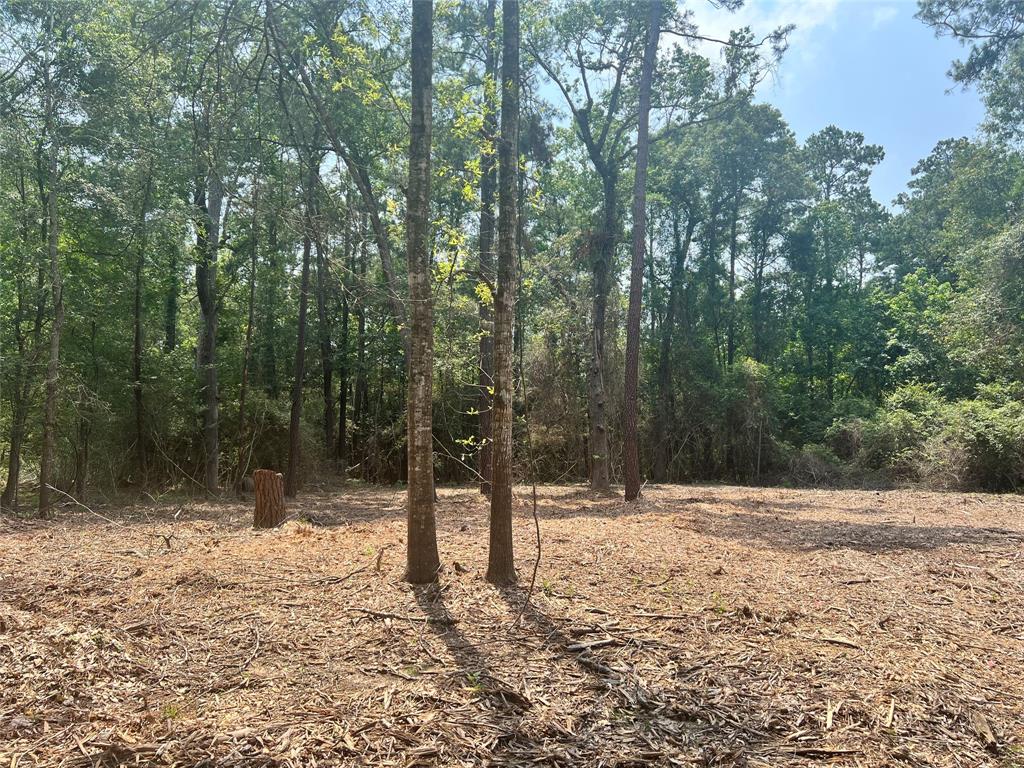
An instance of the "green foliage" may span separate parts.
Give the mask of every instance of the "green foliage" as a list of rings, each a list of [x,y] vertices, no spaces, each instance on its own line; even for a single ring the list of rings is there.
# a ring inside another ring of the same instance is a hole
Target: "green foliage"
[[[407,7],[307,0],[286,4],[220,0],[186,3],[13,0],[0,4],[0,449],[9,467],[17,440],[23,489],[31,489],[39,457],[47,339],[53,311],[46,259],[48,152],[56,147],[65,321],[59,382],[58,484],[195,490],[201,480],[204,454],[196,363],[201,318],[196,297],[197,186],[214,174],[226,190],[216,275],[221,475],[225,484],[252,466],[283,468],[287,450],[303,236],[313,234],[323,263],[314,265],[323,314],[311,295],[300,441],[307,479],[340,471],[326,442],[325,361],[336,429],[343,376],[348,476],[388,483],[403,477],[406,383],[401,330],[393,299],[405,295],[403,214],[408,136]],[[947,138],[917,164],[893,210],[872,198],[868,181],[885,152],[856,131],[828,125],[800,144],[778,109],[755,100],[756,87],[785,49],[787,27],[760,43],[747,28],[734,31],[718,56],[695,44],[693,19],[670,3],[662,25],[673,33],[657,55],[641,348],[641,457],[645,475],[671,481],[902,483],[1009,490],[1021,485],[1024,355],[1024,156],[1020,150],[1022,61],[1018,3],[923,0],[919,16],[941,32],[950,18],[972,48],[953,76],[981,87],[990,113],[982,138]],[[523,6],[524,90],[520,156],[523,178],[516,336],[516,452],[519,475],[560,482],[588,476],[588,395],[595,291],[608,293],[603,379],[615,477],[622,422],[624,271],[631,227],[626,202],[632,179],[642,2],[560,0]],[[484,73],[483,5],[439,2],[435,8],[431,280],[435,305],[434,435],[438,481],[472,479],[480,446],[480,343],[494,287],[479,265],[480,185],[494,142],[482,129],[500,100],[500,82]],[[43,69],[50,65],[57,120],[45,126]],[[319,170],[309,218],[306,180],[311,161]],[[593,234],[603,226],[617,247],[602,255]]]

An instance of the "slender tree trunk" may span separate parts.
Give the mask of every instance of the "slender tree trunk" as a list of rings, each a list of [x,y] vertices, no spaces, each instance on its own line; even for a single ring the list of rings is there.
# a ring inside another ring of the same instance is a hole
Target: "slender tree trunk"
[[[494,155],[494,143],[497,139],[497,105],[493,102],[491,89],[500,87],[497,81],[496,0],[488,0],[486,7],[484,36],[485,50],[485,68],[483,102],[484,116],[482,135],[484,146],[480,159],[481,173],[481,202],[479,232],[479,281],[489,287],[479,304],[480,338],[479,342],[478,407],[480,492],[489,497],[491,490],[492,442],[492,398],[490,392],[493,386],[494,346],[493,295],[490,290],[494,285],[494,201],[497,182]]]
[[[498,146],[499,180],[498,255],[494,327],[493,459],[490,519],[489,559],[486,577],[491,583],[504,584],[515,581],[512,529],[513,434],[513,324],[516,288],[516,244],[518,232],[518,139],[520,72],[519,50],[520,33],[518,0],[502,0],[501,131]]]
[[[178,272],[178,261],[177,252],[173,252],[168,266],[169,282],[164,301],[164,335],[163,348],[165,352],[173,352],[177,346],[177,332],[178,298],[180,287]]]
[[[318,337],[321,363],[324,412],[324,445],[328,454],[335,449],[334,429],[335,423],[335,414],[333,390],[333,370],[334,356],[331,321],[327,309],[327,294],[329,279],[327,258],[319,234],[315,240],[316,260],[316,296],[318,327]],[[348,229],[346,225],[346,241],[345,245],[346,255],[349,248],[348,237]]]
[[[87,411],[88,405],[86,387],[80,384],[78,401],[77,405],[78,415],[77,437],[74,450],[75,460],[74,488],[76,499],[82,503],[86,503],[86,494],[89,466],[90,425]]]
[[[337,442],[335,454],[343,480],[347,477],[347,471],[349,463],[349,438],[347,424],[350,358],[349,341],[349,326],[350,312],[347,276],[354,271],[356,259],[356,250],[354,246],[346,249],[345,277],[341,281],[340,289],[341,299],[341,332],[339,344],[339,381]],[[351,207],[348,213],[351,219]],[[346,232],[349,226],[347,222]]]
[[[355,430],[353,438],[353,457],[360,463],[362,479],[366,480],[368,476],[367,455],[366,446],[367,438],[366,421],[369,414],[369,392],[366,353],[366,328],[365,292],[367,264],[366,221],[364,214],[361,226],[361,237],[358,268],[360,295],[356,310],[357,322],[356,355],[356,377],[354,387],[353,422]]]
[[[262,309],[260,336],[260,363],[262,384],[267,394],[274,400],[278,398],[280,391],[277,358],[277,313],[275,308],[279,305],[279,283],[281,279],[281,253],[278,229],[278,213],[279,207],[270,212],[267,223],[267,237],[266,266],[260,305]]]
[[[338,422],[337,447],[336,455],[343,480],[347,475],[349,457],[347,419],[349,380],[349,331],[348,327],[350,314],[348,296],[344,286],[342,286],[342,306],[340,346],[341,356],[339,375]]]
[[[29,358],[28,340],[22,330],[26,302],[24,281],[19,274],[16,279],[17,289],[17,302],[12,327],[16,342],[17,352],[14,362],[14,385],[11,389],[11,413],[9,453],[7,457],[8,469],[5,487],[0,497],[0,510],[17,511],[19,504],[20,474],[23,445],[27,430],[29,402],[31,387],[31,363],[36,361],[40,352],[42,328],[46,307],[45,284],[45,270],[37,263],[36,268],[34,323],[31,339],[31,362]],[[22,208],[22,242],[26,256],[35,250],[31,238],[33,211],[30,205],[24,174],[19,174],[19,190]]]
[[[50,144],[49,148],[46,208],[47,230],[47,251],[49,260],[50,282],[53,310],[49,342],[49,353],[46,378],[42,448],[39,476],[39,490],[38,509],[40,516],[48,515],[51,505],[51,485],[55,482],[56,432],[58,409],[58,385],[61,335],[64,321],[63,289],[59,258],[60,221],[58,214],[57,186],[58,182],[58,150],[54,121],[53,83],[48,61],[45,71],[45,97],[46,131]],[[49,20],[50,30],[52,34],[52,15]]]
[[[196,279],[200,310],[200,331],[198,353],[198,364],[203,404],[203,429],[205,454],[204,469],[204,485],[208,493],[214,494],[219,491],[219,402],[216,345],[218,317],[218,300],[216,294],[217,264],[220,239],[219,233],[223,196],[219,174],[212,168],[208,168],[196,178],[195,205],[199,215],[197,230],[197,254]]]
[[[741,192],[737,190],[734,195],[731,214],[730,231],[729,258],[730,263],[729,280],[727,333],[727,365],[731,368],[735,362],[736,342],[736,268],[738,253],[738,224]]]
[[[672,352],[677,320],[683,298],[683,280],[686,260],[697,221],[692,214],[687,221],[685,236],[680,240],[678,215],[673,217],[673,249],[668,302],[660,340],[658,365],[657,369],[658,407],[655,420],[653,477],[656,482],[666,482],[673,441],[670,436],[674,435],[676,430],[676,420],[672,360]]]
[[[588,406],[590,421],[590,474],[592,491],[603,493],[610,491],[610,457],[606,392],[604,383],[606,342],[605,333],[607,303],[611,282],[611,271],[616,242],[616,178],[613,170],[608,170],[602,178],[604,200],[600,229],[592,236],[590,246],[592,264],[593,288],[591,353],[588,374]]]
[[[251,224],[250,264],[248,284],[248,297],[247,316],[239,399],[239,454],[237,464],[236,488],[239,486],[248,468],[246,441],[248,437],[246,406],[247,402],[249,372],[252,354],[252,341],[255,317],[255,300],[259,250],[259,186],[254,190],[253,205],[253,215]]]
[[[288,462],[285,480],[285,495],[290,498],[294,498],[298,491],[301,456],[301,419],[303,400],[303,390],[305,371],[305,352],[310,274],[310,262],[312,246],[311,239],[315,215],[314,192],[318,161],[311,156],[306,195],[305,218],[297,335],[290,417]]]
[[[649,5],[648,33],[644,51],[639,88],[639,104],[637,154],[633,200],[633,248],[627,321],[624,399],[625,500],[632,501],[639,497],[641,485],[639,458],[638,418],[639,402],[638,391],[640,332],[642,313],[642,294],[646,241],[646,189],[649,152],[649,116],[651,105],[651,89],[660,28],[661,0],[652,0]]]
[[[437,548],[434,503],[432,434],[432,394],[433,316],[429,242],[429,224],[431,184],[433,0],[413,2],[411,66],[412,71],[410,141],[406,223],[411,329],[408,362],[407,431],[408,468],[407,533],[407,565],[405,580],[414,583],[428,583],[436,579],[440,566]]]
[[[762,364],[765,358],[764,319],[764,295],[765,291],[764,278],[768,258],[769,238],[768,233],[762,230],[759,235],[753,274],[751,302],[752,346],[754,360]]]
[[[136,454],[136,467],[141,483],[145,485],[148,469],[147,442],[144,423],[144,402],[142,378],[143,324],[142,313],[143,274],[148,242],[147,215],[152,183],[153,163],[150,161],[144,188],[139,219],[139,246],[134,267],[133,284],[133,338],[132,371],[133,406],[135,426]]]

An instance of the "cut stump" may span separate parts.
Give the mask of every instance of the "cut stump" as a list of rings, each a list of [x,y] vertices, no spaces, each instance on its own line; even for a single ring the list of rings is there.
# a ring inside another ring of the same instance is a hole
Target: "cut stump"
[[[274,528],[281,524],[285,517],[284,490],[283,475],[272,470],[262,469],[255,471],[253,476],[255,497],[254,528]]]

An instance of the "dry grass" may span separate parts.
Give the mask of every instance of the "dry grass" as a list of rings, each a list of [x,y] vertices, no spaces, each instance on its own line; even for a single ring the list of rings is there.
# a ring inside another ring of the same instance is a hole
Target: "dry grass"
[[[1022,766],[1024,759],[1024,506],[1018,498],[906,492],[838,492],[712,487],[650,488],[638,504],[591,497],[575,487],[545,487],[538,500],[545,548],[534,599],[517,625],[526,589],[497,590],[485,583],[486,507],[472,489],[441,489],[438,513],[444,574],[436,588],[403,585],[403,493],[391,488],[308,494],[293,508],[310,519],[270,532],[252,532],[249,506],[235,502],[96,509],[110,520],[68,509],[49,523],[0,518],[0,765],[295,766],[527,765],[602,766],[681,765]],[[518,566],[526,582],[532,567],[533,529],[523,493],[517,524]]]

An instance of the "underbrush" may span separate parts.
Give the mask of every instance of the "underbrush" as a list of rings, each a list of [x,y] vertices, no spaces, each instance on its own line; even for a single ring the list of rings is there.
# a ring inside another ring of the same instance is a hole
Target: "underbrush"
[[[975,399],[949,401],[928,387],[910,384],[895,391],[875,414],[837,419],[826,433],[825,445],[812,445],[794,454],[790,461],[792,481],[804,483],[848,485],[895,484],[912,483],[940,489],[1015,491],[1024,487],[1024,400],[1021,387],[993,386],[982,388]]]

